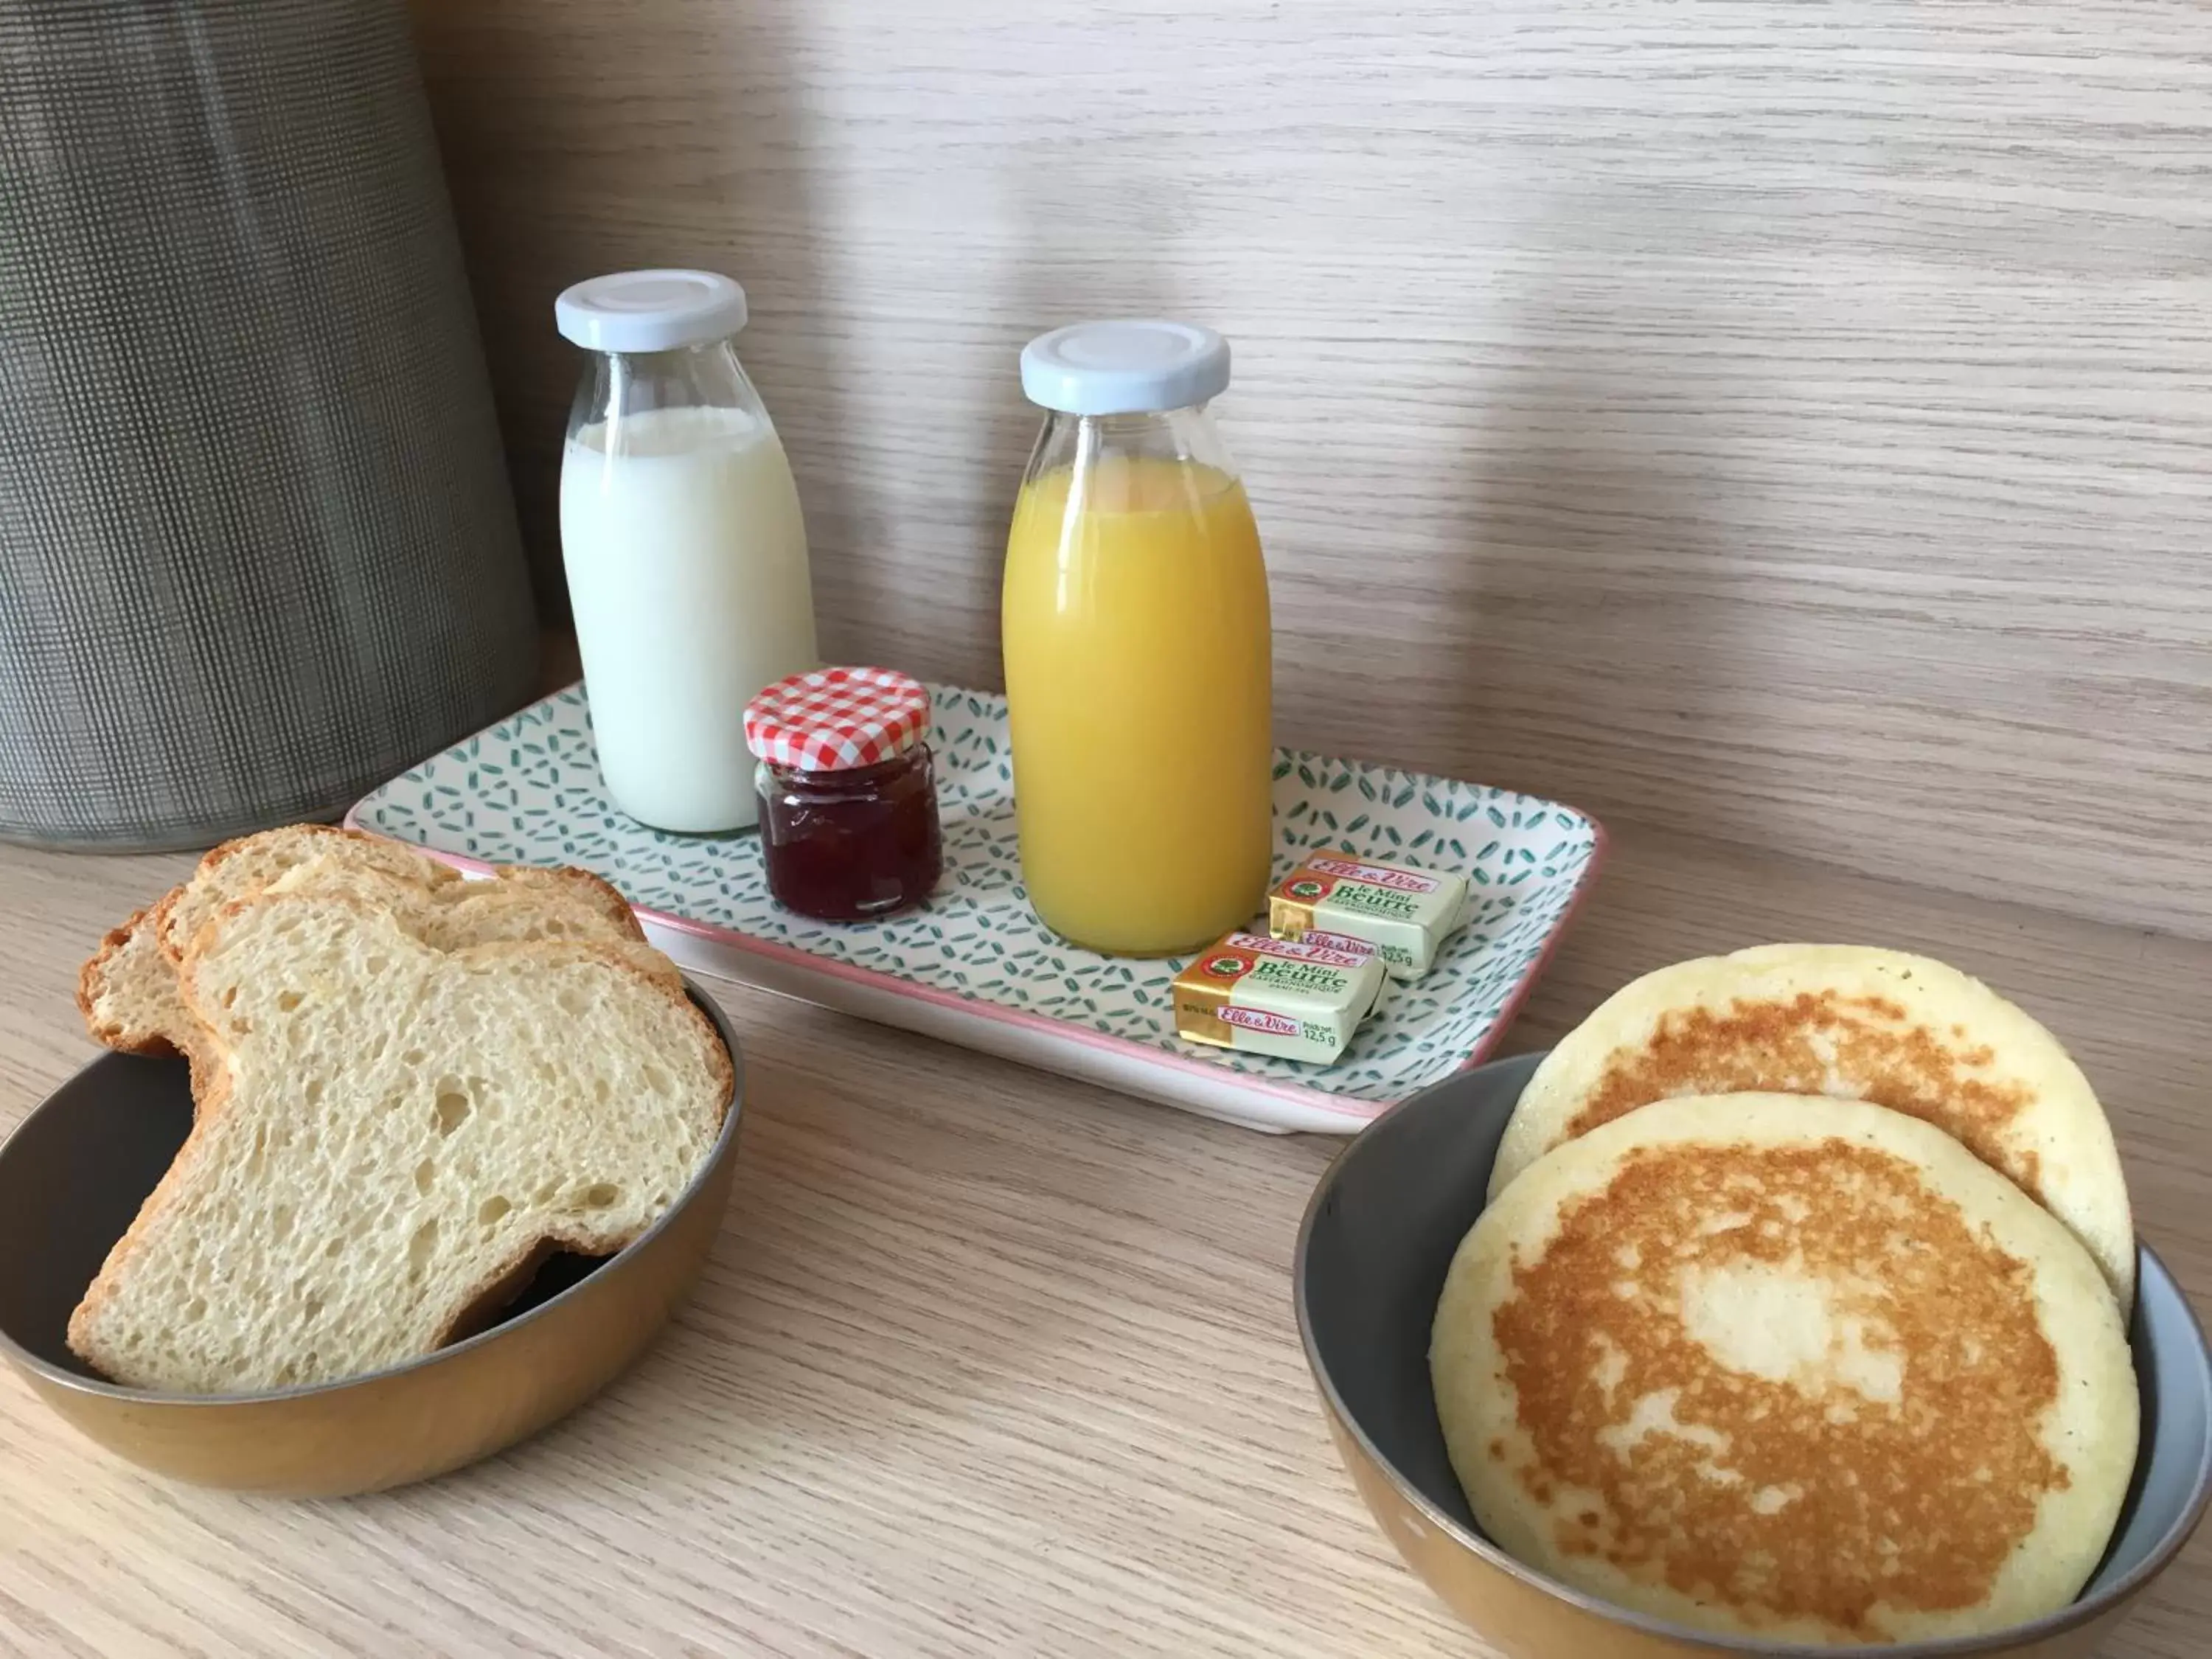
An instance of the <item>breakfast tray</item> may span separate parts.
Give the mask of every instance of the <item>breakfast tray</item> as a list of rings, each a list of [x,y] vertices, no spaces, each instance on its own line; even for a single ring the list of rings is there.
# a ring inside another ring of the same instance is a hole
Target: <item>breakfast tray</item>
[[[1184,1043],[1171,1032],[1170,982],[1183,962],[1111,958],[1066,945],[1034,919],[1020,882],[1005,698],[951,687],[931,687],[946,874],[933,900],[915,911],[862,925],[823,924],[785,912],[768,896],[757,836],[681,836],[643,827],[616,809],[602,788],[583,687],[560,691],[416,767],[362,799],[347,819],[353,827],[414,844],[465,870],[505,863],[580,865],[611,880],[632,900],[653,942],[685,966],[1258,1128],[1350,1133],[1397,1101],[1489,1054],[1597,872],[1604,836],[1596,821],[1566,806],[1510,792],[1295,751],[1278,751],[1273,795],[1278,878],[1305,851],[1343,848],[1358,855],[1465,872],[1472,884],[1468,920],[1422,981],[1395,985],[1339,1063],[1328,1068]]]

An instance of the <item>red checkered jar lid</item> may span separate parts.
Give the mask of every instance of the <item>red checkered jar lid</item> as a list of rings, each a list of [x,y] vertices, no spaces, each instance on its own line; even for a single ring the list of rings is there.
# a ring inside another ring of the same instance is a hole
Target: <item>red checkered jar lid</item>
[[[744,728],[750,752],[773,766],[811,772],[856,769],[888,761],[914,747],[927,732],[930,716],[929,696],[921,683],[902,673],[877,667],[830,667],[790,677],[763,690],[744,708]]]

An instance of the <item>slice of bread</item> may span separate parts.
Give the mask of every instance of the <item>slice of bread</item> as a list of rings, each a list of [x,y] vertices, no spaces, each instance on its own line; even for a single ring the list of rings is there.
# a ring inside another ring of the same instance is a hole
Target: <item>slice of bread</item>
[[[681,990],[681,975],[668,957],[646,943],[641,927],[619,891],[597,875],[580,869],[505,866],[483,877],[420,889],[344,858],[324,857],[295,867],[266,890],[271,893],[347,894],[369,905],[386,909],[422,941],[441,951],[455,951],[479,945],[569,939],[599,944],[623,956],[648,976]]]
[[[173,889],[163,899],[133,914],[126,921],[109,932],[79,971],[77,1004],[94,1040],[112,1049],[151,1055],[171,1055],[180,1052],[178,1039],[184,1012],[177,995],[174,969],[160,947],[155,913],[182,889]]]
[[[329,825],[301,824],[260,832],[220,844],[202,857],[191,878],[106,936],[80,972],[77,1001],[92,1037],[118,1051],[159,1056],[193,1051],[198,1030],[177,997],[175,968],[193,931],[222,905],[247,896],[302,865],[325,860],[376,871],[428,889],[459,881],[458,873],[411,848]]]
[[[265,887],[285,891],[348,891],[393,907],[404,925],[441,950],[481,943],[573,938],[634,945],[640,968],[673,984],[681,981],[665,957],[649,949],[625,899],[610,884],[584,870],[509,866],[486,880],[467,880],[428,857],[388,842],[317,826],[298,826],[248,837],[210,853],[191,880],[107,935],[80,974],[78,1004],[94,1041],[120,1051],[159,1055],[194,1051],[199,1029],[178,994],[176,961],[164,943],[183,930],[182,915],[206,916]]]
[[[196,931],[222,906],[264,890],[295,867],[319,858],[337,858],[357,868],[373,870],[418,886],[438,887],[462,880],[458,872],[404,844],[352,830],[321,824],[298,824],[264,831],[219,845],[203,857],[193,876],[156,920],[161,947],[173,963],[180,963]]]
[[[71,1316],[70,1346],[106,1376],[129,1385],[207,1394],[263,1389],[340,1378],[429,1352],[489,1316],[555,1248],[605,1255],[631,1243],[663,1215],[710,1152],[733,1094],[734,1066],[710,1024],[669,979],[645,972],[630,948],[562,939],[438,950],[400,922],[409,891],[386,877],[385,892],[270,892],[234,902],[203,924],[181,964],[183,1000],[209,1031],[210,1086],[191,1136]]]

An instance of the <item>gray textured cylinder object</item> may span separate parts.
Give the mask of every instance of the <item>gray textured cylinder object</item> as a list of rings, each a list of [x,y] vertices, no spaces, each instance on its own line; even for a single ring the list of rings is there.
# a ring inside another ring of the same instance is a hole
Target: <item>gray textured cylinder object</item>
[[[476,324],[402,0],[15,0],[0,10],[0,838],[111,849],[191,846],[276,822],[334,815],[369,787],[517,705],[535,677],[536,621]]]

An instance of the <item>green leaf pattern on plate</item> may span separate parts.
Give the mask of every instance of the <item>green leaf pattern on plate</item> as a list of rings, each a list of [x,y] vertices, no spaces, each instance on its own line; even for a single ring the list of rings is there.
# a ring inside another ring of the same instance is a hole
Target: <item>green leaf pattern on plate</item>
[[[623,816],[602,790],[582,687],[556,694],[407,772],[363,799],[352,817],[361,828],[441,852],[495,863],[577,864],[606,877],[639,906],[975,1000],[1079,1024],[1224,1068],[1368,1103],[1394,1103],[1455,1069],[1492,1033],[1595,869],[1598,830],[1588,817],[1548,801],[1481,786],[1289,750],[1278,756],[1274,787],[1278,878],[1307,850],[1331,847],[1468,873],[1473,884],[1468,920],[1427,977],[1394,986],[1340,1062],[1325,1069],[1180,1042],[1170,1029],[1168,986],[1182,961],[1132,962],[1069,946],[1036,921],[1021,885],[1005,699],[996,695],[932,686],[939,804],[945,842],[945,878],[927,906],[879,923],[825,925],[786,913],[768,896],[756,836],[687,837],[648,829]]]

